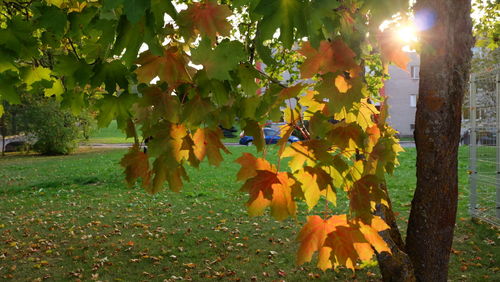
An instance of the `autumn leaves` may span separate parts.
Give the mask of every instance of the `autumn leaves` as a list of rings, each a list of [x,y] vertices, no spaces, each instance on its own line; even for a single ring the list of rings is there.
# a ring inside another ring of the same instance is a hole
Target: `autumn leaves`
[[[150,194],[163,190],[163,183],[167,182],[171,190],[179,191],[188,177],[184,168],[185,163],[196,168],[206,157],[211,165],[218,166],[222,161],[222,152],[230,153],[221,142],[220,124],[232,124],[237,117],[246,134],[253,136],[257,151],[265,151],[261,125],[269,120],[286,122],[282,128],[278,151],[279,163],[274,165],[264,158],[245,153],[236,161],[242,166],[236,178],[243,183],[241,190],[249,194],[247,205],[250,216],[263,215],[268,208],[272,216],[278,220],[297,216],[297,201],[304,201],[311,212],[324,198],[325,202],[325,219],[315,215],[309,217],[298,238],[301,244],[297,260],[299,264],[310,261],[314,252],[319,252],[318,267],[325,269],[342,265],[354,270],[357,260],[370,260],[375,252],[390,251],[377,233],[389,227],[381,219],[372,215],[376,205],[387,205],[387,195],[383,189],[385,173],[391,173],[397,162],[397,153],[401,150],[394,136],[395,131],[385,124],[386,112],[381,113],[372,103],[376,100],[384,102],[378,95],[378,89],[368,89],[363,61],[368,57],[362,48],[352,48],[348,45],[358,44],[363,38],[353,37],[348,40],[341,36],[343,30],[337,30],[321,40],[303,41],[308,29],[303,26],[306,21],[300,14],[301,7],[309,5],[301,1],[270,1],[248,6],[245,12],[250,20],[247,37],[246,45],[230,36],[232,27],[228,20],[232,12],[229,6],[210,1],[190,3],[181,13],[171,15],[176,25],[167,26],[167,43],[162,53],[147,51],[140,55],[135,72],[141,94],[134,109],[135,123],[139,125],[143,136],[151,137],[146,156],[136,144],[121,161],[130,185],[141,177],[143,186]],[[266,56],[283,49],[304,61],[299,66],[301,82],[284,85],[254,67],[255,60],[265,60]],[[406,62],[400,50],[385,37],[379,37],[383,60],[402,65]],[[348,214],[333,215],[327,205],[336,205],[339,190],[344,191],[350,204]],[[317,17],[345,17],[344,9],[330,9]],[[305,140],[289,145],[286,141],[295,130],[299,130]],[[283,45],[274,50],[270,49],[268,40],[282,40]],[[277,22],[269,11],[278,9],[278,16],[284,22]],[[289,171],[280,168],[281,160],[287,158]],[[131,126],[129,135],[137,137],[136,128]],[[299,49],[292,47],[292,42],[302,41]],[[279,38],[273,35],[277,28],[281,28]],[[156,76],[159,80],[154,86],[150,83]],[[237,8],[250,3],[240,1]],[[355,25],[355,18],[345,23]],[[256,89],[265,89],[263,96]],[[296,104],[287,103],[291,98]]]

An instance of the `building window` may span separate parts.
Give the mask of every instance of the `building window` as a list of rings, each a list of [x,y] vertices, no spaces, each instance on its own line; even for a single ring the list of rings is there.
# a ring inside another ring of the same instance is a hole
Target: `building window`
[[[415,124],[410,124],[410,128],[411,130],[415,130]]]
[[[411,72],[411,78],[414,79],[419,79],[419,70],[420,70],[419,66],[411,66],[410,70]]]
[[[417,95],[415,94],[410,94],[410,107],[416,107],[417,101]]]

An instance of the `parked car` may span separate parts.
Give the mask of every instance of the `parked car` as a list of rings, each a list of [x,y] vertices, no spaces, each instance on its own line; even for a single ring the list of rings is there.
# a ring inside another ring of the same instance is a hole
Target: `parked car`
[[[481,133],[479,134],[478,143],[479,145],[494,146],[496,145],[496,133],[494,132],[484,132],[486,133]]]
[[[267,128],[267,127],[263,129],[263,130],[265,142],[267,144],[276,144],[281,138],[278,130],[271,128]],[[253,144],[253,140],[254,140],[253,136],[247,136],[243,134],[242,135],[239,142],[242,145],[246,145],[248,146]],[[291,143],[299,141],[299,138],[293,135],[292,135],[288,138],[288,142]]]

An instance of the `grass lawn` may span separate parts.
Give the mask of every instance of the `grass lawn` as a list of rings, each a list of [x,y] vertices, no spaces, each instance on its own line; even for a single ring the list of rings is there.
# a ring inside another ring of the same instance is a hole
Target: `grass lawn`
[[[94,132],[93,132],[88,140],[81,140],[81,142],[85,144],[88,143],[92,144],[93,143],[113,144],[130,143],[134,142],[133,138],[126,138],[126,135],[121,130],[117,128],[116,120],[113,120],[108,127],[104,128],[99,128]],[[236,137],[230,138],[224,138],[223,141],[229,143],[238,143],[240,138],[238,137],[239,131],[235,133]]]
[[[104,128],[99,128],[94,132],[90,136],[89,140],[82,140],[82,142],[87,143],[100,143],[111,144],[128,143],[132,143],[134,142],[133,138],[126,138],[126,135],[121,130],[117,128],[117,124],[115,120],[113,120],[108,127]]]
[[[323,272],[315,267],[315,262],[298,267],[294,263],[297,245],[295,238],[305,219],[307,207],[301,203],[299,218],[278,223],[268,216],[248,218],[244,205],[248,195],[237,191],[242,184],[234,181],[239,166],[231,162],[245,151],[253,151],[254,147],[230,147],[232,153],[219,168],[209,167],[205,162],[199,170],[189,169],[191,180],[181,193],[163,192],[152,196],[145,193],[139,188],[125,188],[123,172],[117,163],[126,150],[91,150],[64,157],[17,156],[11,155],[0,159],[0,275],[0,279],[25,280],[43,279],[56,280],[123,280],[127,281],[177,279],[205,280],[209,278],[242,279],[301,281],[311,279],[318,279],[326,281],[355,279],[364,281],[380,279],[378,268],[374,263],[355,273],[345,269]],[[451,256],[450,277],[451,281],[500,281],[498,244],[498,232],[485,225],[472,222],[467,215],[466,162],[467,153],[463,147],[460,152],[460,199],[455,239]],[[396,209],[401,228],[405,229],[415,182],[415,150],[409,148],[401,157],[401,167],[388,179],[391,197]],[[345,207],[345,203],[341,201],[338,209]]]

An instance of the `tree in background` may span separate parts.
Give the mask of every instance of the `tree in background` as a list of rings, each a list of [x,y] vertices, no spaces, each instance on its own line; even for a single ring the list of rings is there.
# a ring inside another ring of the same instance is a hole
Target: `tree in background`
[[[54,99],[41,96],[43,95],[22,94],[20,105],[9,105],[6,109],[4,116],[5,127],[7,135],[22,134],[28,136],[27,143],[35,142],[27,146],[44,155],[53,155],[68,154],[78,147],[78,141],[88,135],[92,129],[93,119],[91,115],[86,110],[76,116],[67,109],[62,109],[60,103]]]
[[[0,5],[0,98],[11,103],[20,102],[16,89],[43,87],[46,96],[54,96],[70,109],[77,111],[86,105],[86,101],[96,99],[99,126],[106,126],[113,119],[136,143],[121,160],[130,186],[140,177],[147,192],[155,193],[165,189],[165,182],[172,191],[179,191],[189,178],[184,168],[187,164],[196,167],[206,158],[211,165],[218,165],[223,161],[222,152],[229,153],[222,143],[219,125],[229,128],[237,121],[246,134],[253,136],[259,155],[245,154],[236,161],[242,166],[236,178],[244,183],[241,190],[249,195],[247,205],[250,216],[263,215],[268,208],[272,217],[281,220],[297,216],[297,201],[306,201],[309,216],[299,235],[298,264],[309,262],[318,252],[318,268],[327,269],[342,265],[355,270],[358,261],[367,261],[377,254],[385,281],[445,281],[456,210],[456,159],[460,122],[460,104],[467,78],[472,40],[470,21],[470,1],[417,1],[417,12],[425,12],[422,47],[421,90],[417,111],[418,185],[412,206],[406,246],[397,228],[385,184],[385,174],[393,172],[400,149],[393,129],[386,124],[387,106],[378,91],[383,84],[383,74],[389,62],[406,69],[408,60],[391,28],[379,30],[381,23],[399,13],[400,21],[405,21],[408,10],[408,0],[321,0],[149,1],[75,1],[71,0],[21,1],[3,0]],[[269,120],[279,121],[283,118],[287,124],[280,129],[284,141],[296,129],[307,139],[290,145],[280,141],[277,164],[268,162],[261,126]],[[337,197],[346,197],[349,203],[347,210],[336,207]],[[147,155],[140,150],[140,140],[150,137]],[[285,69],[292,73],[286,83],[282,82]],[[147,43],[149,50],[140,52],[142,43]],[[380,111],[373,105],[374,101],[382,105]],[[325,208],[321,213],[317,208],[320,203]],[[266,65],[264,70],[258,67],[262,62]],[[281,164],[287,160],[288,170]],[[289,101],[297,98],[296,106]]]

